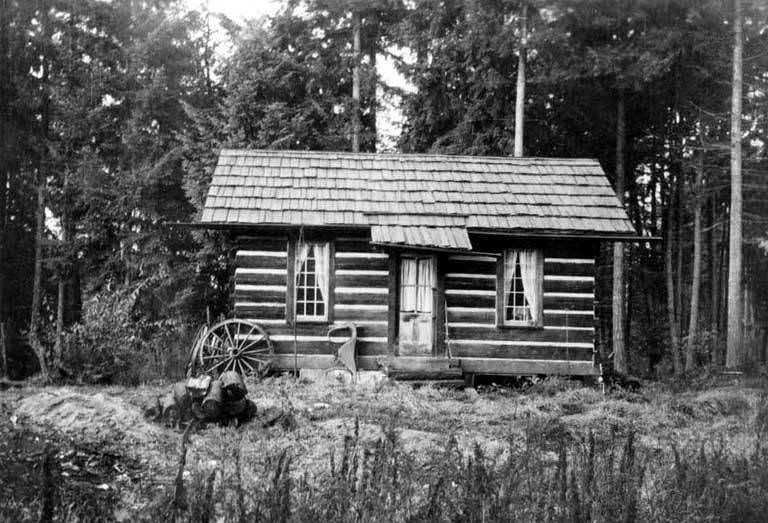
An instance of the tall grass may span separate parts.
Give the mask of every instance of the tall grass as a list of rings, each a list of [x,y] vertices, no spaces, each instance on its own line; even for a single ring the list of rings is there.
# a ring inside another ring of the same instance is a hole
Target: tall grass
[[[188,491],[188,509],[181,519],[192,521],[337,521],[341,522],[412,521],[465,521],[469,522],[520,521],[630,522],[635,521],[764,521],[768,508],[768,445],[757,444],[747,452],[735,451],[719,441],[701,442],[694,447],[649,448],[639,443],[636,433],[613,431],[572,435],[555,419],[531,425],[524,440],[510,440],[502,455],[487,455],[479,445],[466,455],[450,437],[444,449],[430,456],[411,456],[401,448],[395,425],[388,426],[378,443],[365,445],[356,431],[345,437],[341,454],[331,458],[326,471],[314,477],[291,470],[291,460],[285,450],[246,475],[242,472],[249,467],[235,451],[229,474],[201,470],[193,475]],[[256,478],[245,485],[246,477]]]

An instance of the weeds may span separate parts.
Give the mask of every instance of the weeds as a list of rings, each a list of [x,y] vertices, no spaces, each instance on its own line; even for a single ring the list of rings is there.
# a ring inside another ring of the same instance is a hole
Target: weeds
[[[377,443],[366,446],[360,439],[358,427],[344,439],[341,455],[331,457],[327,470],[312,478],[306,474],[292,479],[290,458],[285,450],[265,462],[252,483],[244,486],[243,464],[238,451],[234,451],[234,483],[217,479],[216,470],[191,482],[188,495],[192,501],[187,514],[189,521],[465,521],[469,522],[518,521],[632,522],[637,521],[761,521],[768,508],[768,452],[758,445],[747,457],[736,453],[721,442],[703,442],[696,447],[679,448],[674,445],[665,451],[641,447],[634,432],[587,433],[573,436],[557,421],[532,423],[522,441],[510,439],[503,456],[487,456],[479,444],[466,456],[459,451],[455,438],[450,437],[444,449],[420,463],[401,448],[395,423],[390,423]],[[215,501],[237,499],[235,504]]]

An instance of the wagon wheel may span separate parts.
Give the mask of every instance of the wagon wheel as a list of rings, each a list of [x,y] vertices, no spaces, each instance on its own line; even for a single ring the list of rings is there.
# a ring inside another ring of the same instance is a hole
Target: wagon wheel
[[[199,372],[215,375],[231,370],[236,371],[243,375],[263,375],[268,369],[273,351],[272,343],[267,333],[257,324],[250,321],[239,319],[228,319],[211,326],[199,340],[193,352],[193,361]]]

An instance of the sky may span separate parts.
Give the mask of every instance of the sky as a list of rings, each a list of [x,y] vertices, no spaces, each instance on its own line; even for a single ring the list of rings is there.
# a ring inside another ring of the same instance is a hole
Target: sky
[[[275,14],[284,3],[280,0],[186,0],[187,5],[191,8],[196,9],[207,7],[209,11],[223,13],[235,21],[243,22],[249,19],[258,18]],[[382,151],[393,151],[403,123],[403,118],[399,99],[385,100],[380,94],[379,99],[381,106],[377,114],[377,130],[379,134],[377,150]],[[387,57],[379,55],[377,59],[377,72],[382,81],[391,86],[398,87],[407,91],[412,90],[412,86],[397,71],[392,61]]]

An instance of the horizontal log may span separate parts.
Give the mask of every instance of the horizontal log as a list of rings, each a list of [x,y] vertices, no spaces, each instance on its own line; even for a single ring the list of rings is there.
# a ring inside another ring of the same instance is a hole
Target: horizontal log
[[[594,282],[591,280],[586,281],[582,280],[557,280],[545,279],[543,283],[544,292],[571,293],[587,293],[592,294],[594,291]]]
[[[411,372],[439,372],[448,371],[458,367],[459,362],[457,360],[443,357],[437,358],[429,356],[387,356],[389,357],[379,359],[379,363],[390,372],[406,371]]]
[[[388,293],[372,293],[362,292],[360,293],[340,292],[337,287],[335,294],[335,303],[349,305],[356,304],[387,305],[388,301]],[[388,290],[385,287],[384,290]]]
[[[543,299],[543,308],[546,309],[569,310],[578,311],[588,311],[593,310],[595,301],[594,296],[584,297],[552,296],[545,293]]]
[[[334,356],[329,354],[299,354],[296,358],[298,369],[327,369],[334,366]],[[276,354],[271,357],[271,365],[273,369],[280,370],[292,370],[294,367],[294,354]],[[378,361],[383,356],[357,356],[356,361],[359,370],[381,370]]]
[[[565,326],[586,328],[588,327],[593,328],[595,321],[592,311],[587,311],[591,314],[575,314],[571,313],[567,314],[554,314],[545,312],[543,320],[544,322],[544,326]]]
[[[388,371],[387,376],[391,379],[405,381],[430,380],[457,380],[463,377],[463,371],[459,368],[450,368],[452,369],[429,371],[420,371],[398,370]],[[459,382],[463,384],[463,381]]]
[[[486,261],[482,258],[472,261],[464,259],[448,258],[445,263],[445,269],[447,273],[468,273],[487,274],[489,275],[496,274],[496,261]]]
[[[330,347],[328,341],[297,341],[296,344],[298,348],[296,349],[293,341],[273,341],[274,352],[277,354],[292,354],[297,350],[299,354],[317,355],[322,354],[331,355],[335,354],[339,346],[339,343],[333,343]],[[359,356],[384,356],[388,354],[388,346],[386,342],[367,342],[358,340],[356,344],[356,354]]]
[[[491,307],[487,308],[469,307],[448,307],[448,323],[473,323],[495,325],[496,320],[495,313],[495,308]]]
[[[330,326],[328,323],[297,323],[295,327],[295,331],[298,336],[327,336]],[[387,327],[386,323],[374,325],[357,325],[357,338],[376,337],[387,337]],[[264,325],[263,327],[270,336],[284,336],[288,335],[292,336],[294,332],[294,327],[286,324],[281,325]],[[347,337],[348,330],[342,330],[334,331],[333,338]],[[338,322],[332,326],[340,326],[342,325]]]
[[[473,357],[492,358],[519,359],[554,360],[579,361],[592,361],[593,349],[589,348],[575,348],[551,346],[490,345],[483,344],[481,340],[474,344],[457,344],[449,342],[451,356],[455,358]]]
[[[469,373],[495,375],[536,375],[540,374],[559,375],[599,375],[599,368],[590,361],[569,362],[553,360],[519,360],[487,358],[460,358],[462,371]]]
[[[369,239],[362,237],[355,239],[351,238],[339,239],[334,240],[335,248],[336,252],[380,252],[370,243]]]
[[[238,255],[236,258],[235,263],[237,267],[250,268],[278,268],[287,269],[287,256],[281,256],[261,255],[250,255],[246,256]]]
[[[496,279],[480,278],[449,278],[451,277],[445,279],[445,286],[446,290],[490,290],[492,291],[496,289]]]
[[[355,257],[351,258],[340,256],[338,252],[334,260],[336,270],[388,270],[388,258],[359,258]]]
[[[361,272],[373,272],[373,274],[340,274],[338,270],[335,275],[335,283],[337,287],[372,287],[387,288],[389,278],[387,274],[379,274],[379,271],[358,271]]]
[[[446,293],[446,299],[447,307],[461,307],[466,308],[473,307],[477,308],[490,309],[495,307],[496,298],[495,295],[458,294]]]
[[[284,319],[286,315],[285,306],[284,304],[280,306],[269,306],[256,304],[242,303],[235,302],[235,314],[237,317],[246,319],[251,318],[274,319]]]
[[[512,327],[494,328],[472,327],[453,327],[449,325],[448,334],[450,339],[469,339],[524,342],[524,341],[593,343],[593,332],[580,330],[555,330],[523,327],[519,328]]]
[[[334,310],[334,318],[337,322],[344,321],[387,321],[388,314],[386,305],[367,306],[339,304],[338,299]]]
[[[287,282],[287,275],[284,270],[279,273],[253,273],[236,271],[235,276],[235,282],[236,284],[282,286],[286,286]],[[281,269],[272,269],[276,271]]]
[[[269,250],[273,251],[278,250],[287,250],[287,245],[288,241],[286,237],[269,237],[265,236],[255,237],[248,237],[242,236],[237,239],[238,248],[241,250]]]
[[[267,288],[259,289],[252,289],[236,286],[235,289],[234,296],[236,301],[263,302],[273,302],[277,303],[286,301],[286,290],[280,290]]]
[[[571,263],[547,261],[545,259],[544,268],[543,266],[544,275],[581,276],[594,276],[595,272],[595,264],[577,263]]]

